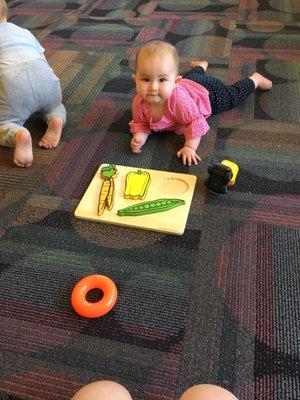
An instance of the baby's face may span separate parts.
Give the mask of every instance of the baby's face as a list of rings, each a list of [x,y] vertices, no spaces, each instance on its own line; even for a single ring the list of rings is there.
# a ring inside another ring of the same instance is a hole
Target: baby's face
[[[138,59],[136,74],[132,77],[135,80],[137,93],[147,102],[150,104],[160,104],[169,99],[176,84],[181,78],[177,74],[177,70],[175,61],[171,54],[166,54],[163,58],[156,55],[141,54]]]

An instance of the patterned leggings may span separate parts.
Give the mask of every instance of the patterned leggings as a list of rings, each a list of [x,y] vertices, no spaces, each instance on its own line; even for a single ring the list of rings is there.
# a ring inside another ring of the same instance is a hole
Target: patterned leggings
[[[239,81],[232,85],[228,86],[224,84],[218,79],[211,76],[206,76],[203,68],[199,66],[196,66],[183,76],[183,78],[192,80],[200,84],[206,88],[209,92],[209,96],[211,104],[212,110],[213,115],[235,107],[244,101],[249,95],[255,91],[255,87],[254,83],[250,78],[246,78]]]

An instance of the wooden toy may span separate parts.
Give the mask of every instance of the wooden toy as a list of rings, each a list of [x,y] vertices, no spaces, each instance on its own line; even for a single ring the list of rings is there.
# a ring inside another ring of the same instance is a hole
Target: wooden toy
[[[147,201],[151,202],[159,200],[161,201],[178,199],[183,201],[181,205],[167,211],[141,215],[135,217],[131,216],[123,216],[117,215],[117,211],[137,204],[137,200],[128,199],[124,198],[124,194],[126,179],[127,175],[132,171],[136,172],[138,168],[119,165],[115,166],[119,174],[114,179],[114,204],[112,209],[105,208],[103,213],[99,216],[98,214],[99,184],[99,174],[102,168],[108,164],[105,164],[100,166],[77,207],[75,211],[75,217],[100,222],[151,230],[178,235],[184,234],[186,224],[191,204],[196,181],[196,176],[188,174],[177,173],[151,169],[144,169],[141,171],[149,173],[151,177],[151,183],[148,188],[147,195]]]
[[[234,185],[239,170],[238,165],[228,160],[224,160],[219,163],[209,167],[208,169],[209,177],[204,180],[204,184],[207,188],[209,190],[215,194],[223,194],[227,192],[230,186]]]
[[[109,211],[113,208],[114,200],[114,182],[113,178],[116,176],[117,172],[115,165],[111,164],[107,165],[109,166],[104,166],[101,170],[100,174],[102,179],[104,179],[103,183],[102,184],[100,193],[99,197],[98,212],[99,217],[104,211],[105,207],[107,207]]]
[[[133,171],[129,172],[126,176],[125,187],[124,197],[127,199],[138,199],[143,200],[145,197],[150,184],[150,175],[149,173],[145,171],[137,170],[138,171]]]
[[[89,275],[78,282],[75,286],[72,292],[71,297],[71,302],[74,309],[78,314],[84,317],[89,318],[96,318],[104,315],[110,311],[114,306],[116,302],[117,298],[117,289],[115,283],[111,279],[106,276],[102,275]],[[103,297],[97,302],[90,302],[86,300],[86,296],[89,291],[95,289],[100,289],[103,293]]]

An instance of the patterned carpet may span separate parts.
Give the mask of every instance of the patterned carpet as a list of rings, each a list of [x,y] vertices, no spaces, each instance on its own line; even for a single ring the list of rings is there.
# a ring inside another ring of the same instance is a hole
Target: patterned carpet
[[[233,392],[241,400],[295,400],[300,398],[299,365],[300,282],[299,277],[299,187],[300,79],[299,0],[189,0],[185,1],[107,0],[10,0],[10,21],[31,30],[46,49],[47,59],[61,80],[68,119],[59,148],[52,150],[39,149],[38,142],[46,126],[34,116],[27,124],[33,135],[34,163],[29,169],[15,168],[12,163],[13,149],[0,148],[0,372],[0,400],[67,400],[83,385],[98,379],[116,380],[128,388],[135,400],[176,400],[185,389],[196,383],[216,383]],[[128,123],[131,118],[131,103],[135,90],[131,78],[134,55],[139,44],[151,38],[167,39],[179,50],[181,70],[186,70],[191,59],[206,59],[209,63],[209,72],[228,82],[247,76],[257,70],[273,80],[274,86],[270,92],[257,92],[238,108],[208,120],[211,128],[200,144],[201,164],[190,167],[182,166],[175,155],[183,139],[170,133],[153,135],[139,156],[130,152]],[[185,232],[182,237],[74,219],[74,210],[101,163],[111,163],[197,175],[197,184]],[[70,304],[70,294],[74,284],[81,278],[94,272],[110,276],[116,283],[120,294],[115,308],[103,318],[89,320],[77,316]],[[217,197],[207,192],[203,184],[208,166],[225,158],[235,161],[241,167],[237,182],[230,194]]]

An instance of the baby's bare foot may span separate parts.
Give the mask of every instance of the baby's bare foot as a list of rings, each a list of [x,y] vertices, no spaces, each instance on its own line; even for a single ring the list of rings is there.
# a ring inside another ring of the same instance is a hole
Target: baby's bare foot
[[[250,77],[251,81],[252,79],[255,85],[255,88],[259,88],[263,90],[267,90],[272,88],[272,81],[264,77],[264,76],[257,72],[254,72]]]
[[[40,141],[39,144],[40,147],[48,148],[54,148],[58,146],[61,137],[63,126],[63,120],[59,117],[53,117],[49,122],[48,127],[44,135]]]
[[[191,61],[190,66],[190,68],[195,68],[193,67],[199,66],[203,68],[205,72],[207,70],[208,66],[208,62],[206,61]]]
[[[144,133],[138,133],[134,135],[131,141],[131,148],[133,153],[140,153],[141,151],[142,146],[144,145],[149,135],[150,134]]]
[[[15,141],[14,162],[15,164],[20,167],[28,167],[32,164],[33,158],[32,146],[32,142],[30,134],[28,131],[18,131],[15,136]]]

